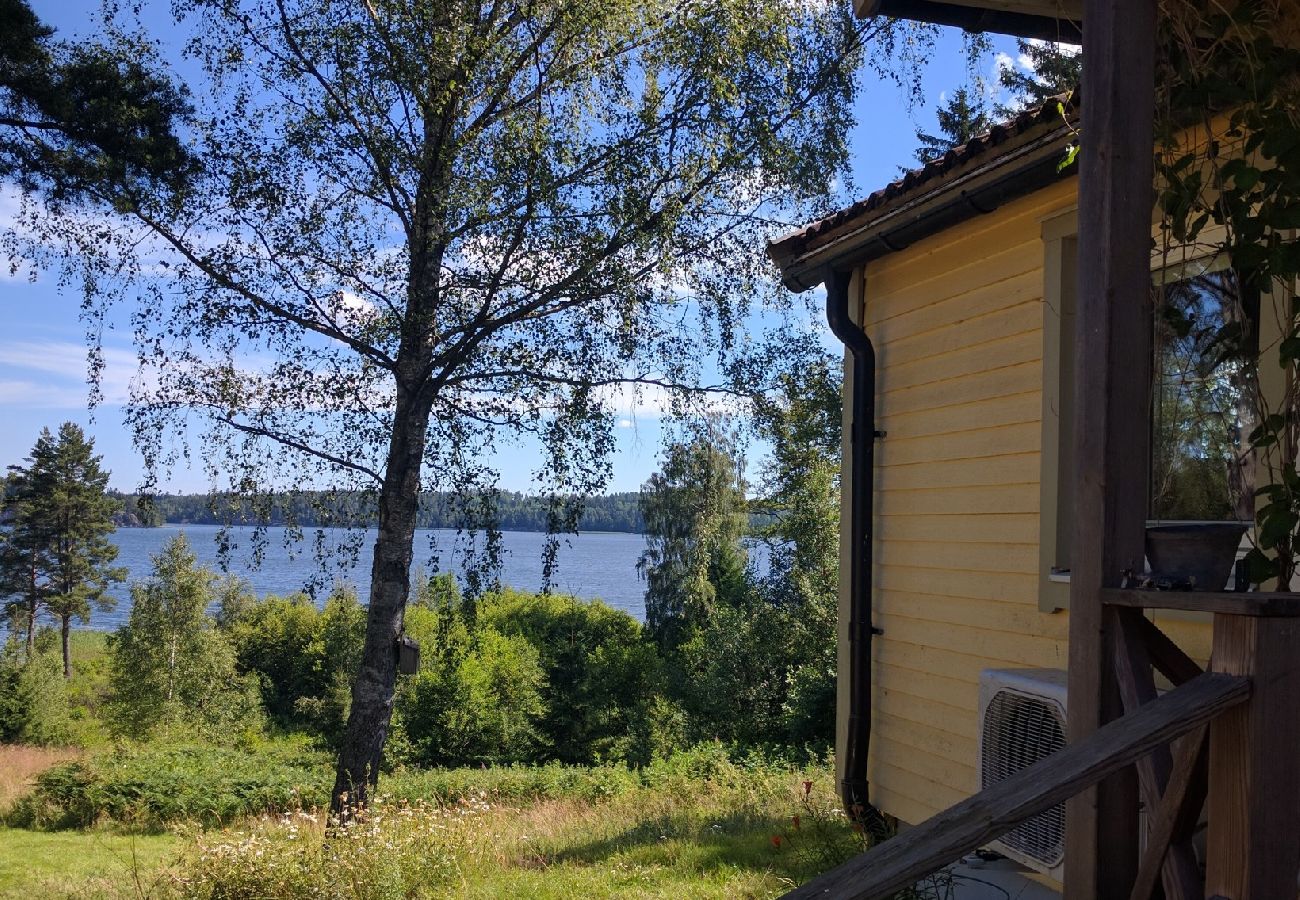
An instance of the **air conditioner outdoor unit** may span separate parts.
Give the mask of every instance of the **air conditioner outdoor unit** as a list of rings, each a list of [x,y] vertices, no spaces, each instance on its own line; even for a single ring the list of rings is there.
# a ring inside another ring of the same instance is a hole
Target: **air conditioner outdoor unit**
[[[1067,682],[1066,671],[1057,669],[991,669],[981,672],[979,703],[979,789],[987,788],[1063,748],[1066,742]],[[1023,823],[990,845],[991,849],[1059,881],[1063,878],[1065,816],[1063,803]]]

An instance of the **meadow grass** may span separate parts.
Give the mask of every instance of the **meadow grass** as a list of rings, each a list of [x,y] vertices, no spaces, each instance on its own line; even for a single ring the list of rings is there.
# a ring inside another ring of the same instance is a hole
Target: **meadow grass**
[[[166,866],[179,858],[184,843],[179,837],[169,834],[152,835],[123,833],[105,830],[46,832],[0,827],[0,898],[7,900],[34,900],[38,898],[115,898],[133,896],[163,896],[164,886],[158,882],[167,876]]]
[[[224,827],[203,827],[203,817],[163,834],[130,833],[120,821],[82,830],[0,829],[0,897],[303,898],[534,897],[539,898],[662,897],[741,898],[778,896],[824,867],[832,843],[835,856],[857,849],[851,827],[835,813],[831,773],[825,764],[803,771],[782,765],[732,761],[721,748],[705,746],[634,773],[549,766],[408,773],[386,780],[390,795],[375,805],[369,818],[326,840],[324,818],[305,809],[238,819]]]
[[[239,828],[199,835],[172,887],[180,897],[254,896],[251,888],[277,884],[282,892],[256,896],[305,897],[336,891],[340,897],[569,898],[753,898],[778,896],[820,869],[818,848],[803,846],[809,829],[794,826],[793,816],[801,807],[803,773],[788,772],[783,776],[761,775],[727,784],[677,782],[636,788],[605,799],[546,799],[523,805],[491,803],[485,795],[446,806],[390,801],[377,807],[372,820],[350,829],[354,834],[325,842],[322,822],[290,816],[246,822]],[[829,792],[831,779],[825,770],[815,774],[819,792]],[[835,827],[851,835],[849,825],[841,820]]]

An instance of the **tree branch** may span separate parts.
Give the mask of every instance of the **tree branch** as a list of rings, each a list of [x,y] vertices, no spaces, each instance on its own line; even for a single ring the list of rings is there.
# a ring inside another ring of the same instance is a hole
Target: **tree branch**
[[[282,445],[310,455],[332,464],[368,476],[382,487],[383,479],[379,473],[363,464],[325,452],[304,442],[267,428],[239,422],[227,415],[217,415],[217,420],[245,434],[266,438]]]

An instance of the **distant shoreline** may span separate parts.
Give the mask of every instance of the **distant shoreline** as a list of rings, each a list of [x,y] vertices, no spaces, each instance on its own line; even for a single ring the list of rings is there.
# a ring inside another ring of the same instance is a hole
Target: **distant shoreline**
[[[247,521],[224,523],[205,521],[176,520],[156,523],[131,522],[119,521],[114,523],[117,529],[136,529],[145,530],[169,527],[193,527],[216,528],[220,527],[249,528],[262,526],[274,528],[286,527],[283,522],[261,523]],[[598,529],[579,529],[575,532],[556,532],[557,537],[575,534],[614,534],[645,535],[644,530]],[[377,528],[377,524],[356,525],[352,526],[340,525],[304,525],[300,526],[304,531],[325,530],[372,530]],[[504,532],[546,533],[545,529],[501,526],[497,530]],[[417,526],[417,531],[438,530],[455,531],[453,526]]]
[[[119,527],[149,527],[164,524],[257,527],[261,526],[284,527],[291,521],[301,528],[375,527],[378,517],[374,494],[357,491],[324,492],[320,491],[250,496],[227,492],[208,494],[127,494],[110,491],[110,495],[121,504],[121,512],[115,519]],[[506,491],[464,496],[448,492],[424,492],[419,497],[415,524],[417,528],[469,528],[490,521],[497,530],[543,533],[575,526],[580,531],[632,534],[645,534],[638,491],[583,497],[549,497]]]

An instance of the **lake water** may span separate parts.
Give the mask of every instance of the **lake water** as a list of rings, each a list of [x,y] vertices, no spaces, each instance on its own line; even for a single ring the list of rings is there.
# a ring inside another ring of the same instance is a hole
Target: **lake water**
[[[259,596],[267,593],[290,594],[315,583],[317,600],[322,602],[334,581],[347,581],[356,587],[363,602],[367,599],[374,537],[374,531],[365,534],[355,565],[346,568],[335,562],[322,567],[313,554],[316,531],[306,530],[303,543],[292,549],[284,547],[284,529],[267,528],[267,543],[262,564],[254,569],[250,560],[254,528],[233,526],[228,532],[232,544],[229,571],[247,580]],[[554,589],[586,599],[598,598],[640,620],[644,619],[644,585],[634,567],[645,546],[644,535],[621,533],[584,533],[561,539]],[[116,564],[128,568],[128,581],[112,588],[118,606],[110,613],[94,612],[90,627],[113,630],[125,621],[130,608],[129,582],[148,578],[152,568],[151,559],[173,535],[183,531],[200,562],[218,569],[218,527],[205,525],[168,525],[156,528],[121,528],[111,538],[120,550]],[[542,553],[546,535],[534,532],[503,532],[502,584],[521,589],[536,590],[542,586]],[[434,540],[442,569],[460,571],[454,554],[455,531],[438,529],[416,531],[415,564],[429,572],[430,540]],[[340,545],[347,532],[327,528],[323,533],[326,548]]]

